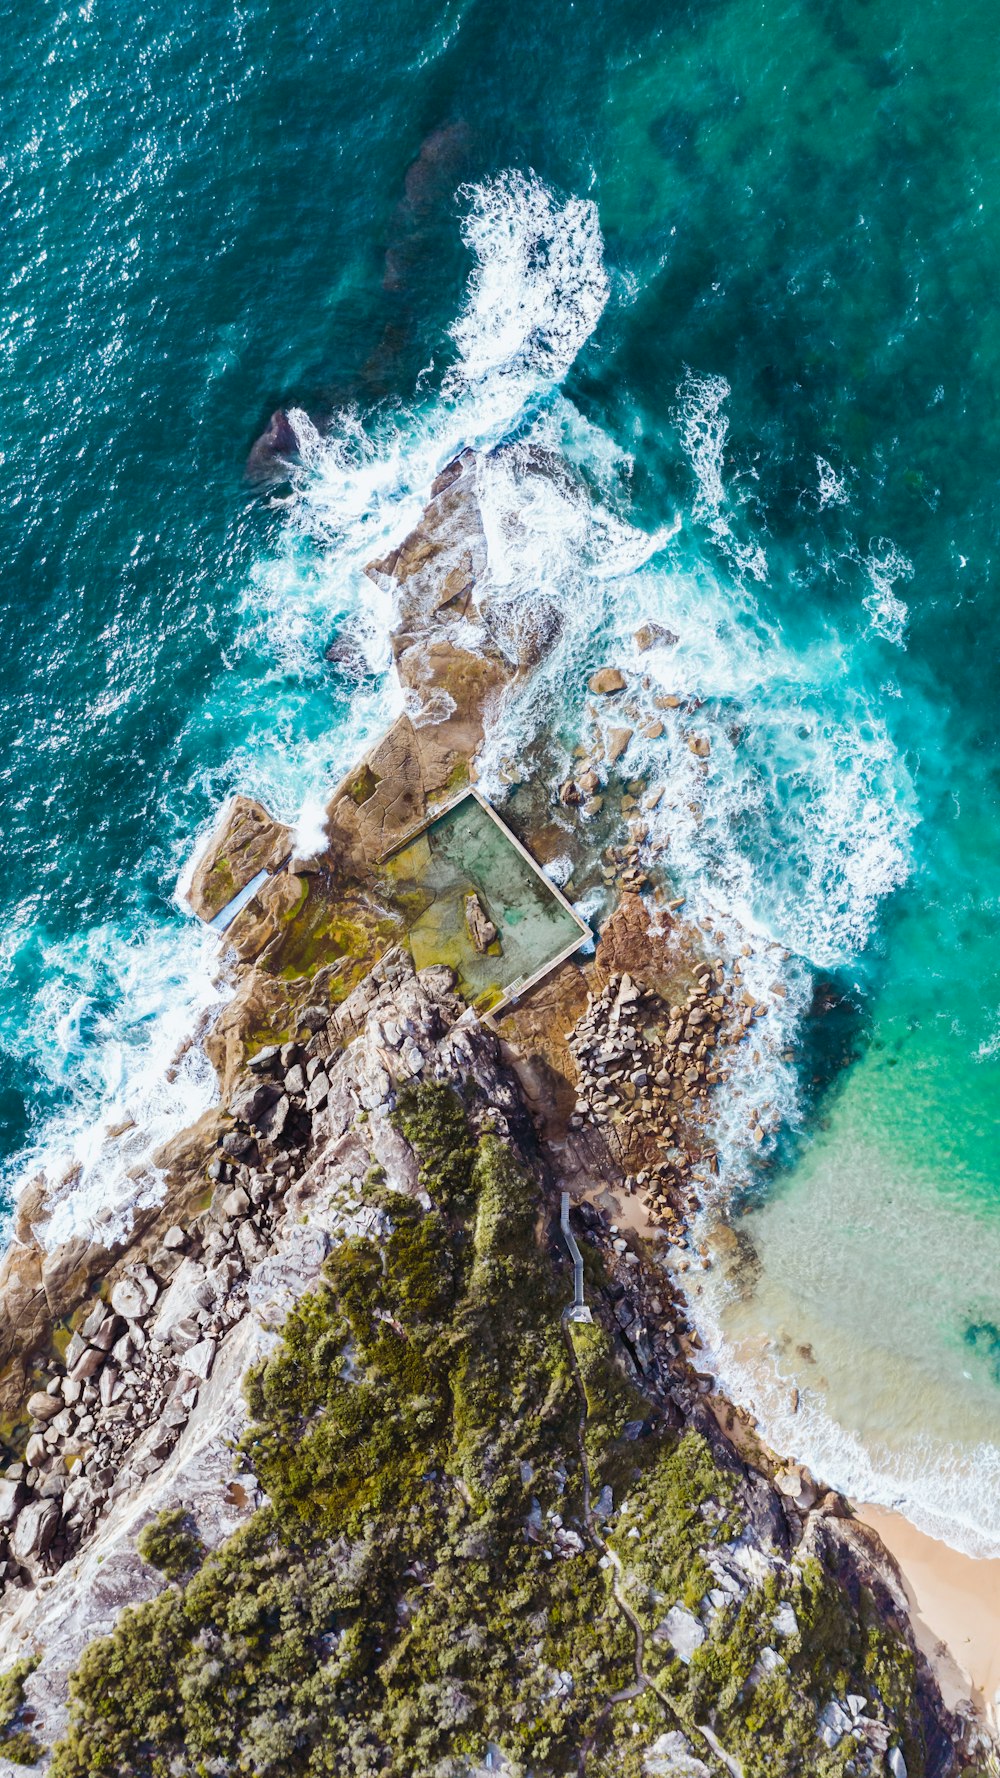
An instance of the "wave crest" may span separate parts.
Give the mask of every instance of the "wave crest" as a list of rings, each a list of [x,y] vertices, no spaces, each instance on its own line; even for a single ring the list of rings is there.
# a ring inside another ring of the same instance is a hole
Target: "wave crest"
[[[492,379],[561,381],[600,319],[609,293],[597,207],[592,201],[573,197],[563,203],[532,173],[509,170],[488,181],[462,189],[470,207],[462,226],[462,238],[475,257],[465,308],[450,330],[461,357],[448,382],[455,391],[474,387]]]

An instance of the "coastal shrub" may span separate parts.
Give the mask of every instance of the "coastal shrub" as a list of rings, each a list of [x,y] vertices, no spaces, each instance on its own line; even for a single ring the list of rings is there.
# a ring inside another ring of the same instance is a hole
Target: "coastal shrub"
[[[169,1580],[176,1580],[196,1566],[204,1554],[204,1547],[194,1528],[189,1516],[183,1508],[163,1510],[142,1529],[137,1540],[137,1549],[140,1556],[163,1574]]]
[[[20,1659],[0,1675],[0,1756],[13,1762],[25,1765],[34,1765],[45,1750],[28,1729],[18,1725],[18,1718],[24,1706],[24,1682],[38,1665],[38,1656],[27,1656]]]
[[[471,1203],[472,1172],[477,1158],[477,1147],[460,1099],[455,1091],[445,1083],[427,1082],[417,1088],[407,1087],[400,1092],[392,1120],[419,1159],[419,1183],[439,1207],[459,1212],[467,1210]]]
[[[623,1432],[630,1421],[643,1421],[649,1406],[627,1377],[608,1334],[600,1323],[568,1322],[567,1327],[586,1397],[587,1417],[585,1438],[588,1457],[593,1469],[600,1473],[601,1481],[616,1487],[635,1466],[635,1446],[629,1443],[622,1445]]]
[[[403,1095],[397,1121],[416,1155],[432,1209],[375,1185],[389,1228],[383,1239],[349,1239],[327,1259],[320,1285],[290,1311],[279,1346],[246,1380],[250,1421],[241,1447],[269,1502],[181,1582],[120,1619],[111,1636],[89,1647],[71,1681],[70,1728],[54,1754],[52,1778],[207,1778],[222,1772],[254,1778],[453,1778],[492,1741],[501,1744],[514,1778],[563,1778],[585,1759],[588,1778],[643,1778],[642,1752],[665,1728],[681,1724],[712,1763],[695,1725],[710,1718],[750,1778],[763,1778],[753,1734],[767,1750],[766,1778],[826,1778],[831,1767],[814,1734],[821,1694],[893,1659],[866,1621],[852,1638],[822,1603],[829,1576],[805,1572],[796,1599],[802,1643],[788,1644],[788,1671],[753,1691],[748,1680],[777,1602],[765,1583],[736,1614],[725,1614],[687,1670],[652,1635],[672,1602],[696,1608],[713,1582],[704,1553],[739,1534],[735,1481],[700,1435],[667,1433],[616,1359],[612,1330],[562,1323],[568,1284],[563,1260],[557,1269],[537,1186],[506,1142],[489,1130],[476,1139],[457,1094],[435,1083]],[[610,1486],[615,1508],[604,1534],[622,1562],[624,1591],[646,1630],[646,1662],[660,1689],[635,1693],[635,1637],[613,1598],[612,1573],[585,1521],[580,1398],[567,1330],[586,1399],[592,1495]],[[173,1522],[158,1531],[161,1555],[184,1528]],[[642,1438],[624,1437],[627,1422],[646,1419]],[[773,1734],[760,1714],[765,1705],[780,1718]],[[892,1696],[908,1699],[905,1672]]]

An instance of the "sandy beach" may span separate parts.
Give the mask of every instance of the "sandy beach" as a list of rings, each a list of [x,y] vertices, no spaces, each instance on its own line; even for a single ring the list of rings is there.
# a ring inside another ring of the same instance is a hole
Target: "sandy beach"
[[[875,1530],[897,1561],[901,1571],[920,1644],[935,1669],[947,1704],[952,1707],[969,1698],[996,1724],[1000,1716],[1000,1559],[976,1559],[960,1553],[916,1529],[900,1515],[872,1505],[856,1508],[860,1520]]]

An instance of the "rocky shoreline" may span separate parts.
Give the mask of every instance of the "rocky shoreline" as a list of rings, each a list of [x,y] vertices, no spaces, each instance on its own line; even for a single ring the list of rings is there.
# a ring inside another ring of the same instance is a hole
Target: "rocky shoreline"
[[[199,861],[189,890],[193,911],[209,922],[263,870],[269,874],[223,941],[234,992],[203,1043],[220,1079],[220,1105],[157,1157],[158,1180],[138,1180],[129,1238],[106,1246],[98,1229],[50,1251],[45,1244],[46,1192],[28,1187],[0,1271],[0,1407],[10,1459],[0,1479],[0,1620],[5,1664],[30,1656],[19,1719],[47,1747],[65,1730],[68,1680],[85,1647],[161,1584],[135,1549],[140,1530],[165,1509],[184,1508],[211,1550],[251,1517],[262,1496],[252,1470],[233,1471],[232,1447],[247,1419],[239,1384],[250,1363],[273,1351],[287,1309],[315,1284],[326,1256],[348,1235],[379,1236],[381,1210],[366,1199],[374,1175],[420,1198],[420,1173],[392,1118],[401,1089],[416,1081],[462,1081],[489,1122],[531,1159],[553,1206],[569,1190],[581,1239],[599,1252],[611,1283],[603,1306],[621,1361],[670,1426],[696,1428],[754,1503],[749,1532],[770,1564],[790,1568],[818,1551],[852,1589],[869,1588],[885,1620],[912,1650],[902,1586],[878,1540],[852,1521],[845,1503],[759,1449],[744,1462],[704,1403],[712,1381],[697,1374],[697,1348],[667,1249],[684,1265],[704,1263],[687,1241],[690,1219],[713,1180],[712,1097],[728,1080],[732,1056],[770,1009],[743,981],[743,966],[686,917],[649,842],[645,813],[657,788],[627,775],[628,744],[644,716],[628,674],[609,666],[592,674],[593,744],[571,763],[541,756],[518,834],[540,857],[569,856],[576,890],[599,882],[607,910],[594,958],[571,958],[496,1022],[464,1005],[447,965],[415,969],[382,859],[470,778],[498,699],[517,692],[559,634],[556,610],[522,614],[492,592],[472,454],[465,453],[439,475],[420,526],[368,572],[395,594],[394,651],[406,712],[345,778],[329,802],[326,851],[314,858],[295,857],[291,832],[250,799],[236,799]],[[985,1750],[979,1726],[948,1713],[924,1660],[914,1652],[927,1772],[946,1778]],[[867,1751],[856,1770],[907,1774],[895,1722],[832,1700],[822,1740],[832,1750],[852,1734]],[[651,1239],[630,1241],[614,1207],[635,1198]],[[664,718],[688,723],[693,710],[680,697],[665,700]],[[649,624],[635,639],[640,650],[675,640]],[[704,1635],[704,1621],[689,1610],[677,1636]],[[766,1113],[752,1114],[750,1141],[764,1142]],[[700,760],[708,746],[692,728],[687,745]]]

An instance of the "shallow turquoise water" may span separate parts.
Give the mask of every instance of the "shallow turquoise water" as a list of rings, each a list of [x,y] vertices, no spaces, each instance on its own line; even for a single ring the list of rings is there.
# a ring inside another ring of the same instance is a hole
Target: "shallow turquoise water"
[[[774,1338],[787,1384],[798,1364],[777,1323],[807,1323],[826,1367],[806,1441],[819,1462],[859,1479],[855,1434],[886,1447],[870,1486],[934,1517],[913,1477],[972,1464],[936,1496],[970,1542],[973,1483],[1000,1438],[997,1129],[1000,1066],[995,615],[998,181],[992,20],[970,5],[596,5],[547,0],[519,12],[477,3],[282,8],[160,1],[138,15],[45,6],[11,35],[0,78],[4,218],[0,367],[4,466],[0,760],[0,1138],[10,1192],[26,1166],[82,1164],[59,1226],[108,1206],[150,1146],[132,1135],[110,1164],[94,1121],[124,1113],[161,1134],[212,1091],[195,1051],[167,1076],[163,1064],[212,998],[209,956],[173,898],[178,874],[225,793],[239,786],[314,827],[323,791],[393,707],[385,649],[387,617],[360,567],[415,512],[435,466],[460,443],[532,439],[491,464],[484,489],[495,572],[513,599],[560,602],[566,629],[546,692],[495,737],[495,782],[534,724],[580,733],[585,667],[626,650],[633,619],[661,613],[682,639],[656,667],[665,686],[702,695],[713,760],[700,779],[672,731],[645,760],[666,785],[672,866],[714,923],[790,951],[761,959],[767,982],[784,971],[786,1009],[732,1104],[733,1178],[743,1178],[739,1134],[749,1095],[779,1130],[752,1182],[763,1280],[732,1323],[747,1343]],[[252,441],[279,402],[334,424],[331,445],[300,423],[305,468],[278,498],[247,487],[242,470]],[[910,1405],[924,1391],[944,1443],[922,1453]],[[363,647],[357,671],[324,658],[344,633]],[[572,485],[539,473],[540,445],[573,467]],[[539,185],[496,185],[508,168],[535,171]],[[794,1036],[807,1056],[797,1069],[779,1059]]]

